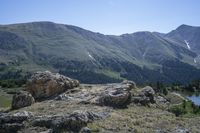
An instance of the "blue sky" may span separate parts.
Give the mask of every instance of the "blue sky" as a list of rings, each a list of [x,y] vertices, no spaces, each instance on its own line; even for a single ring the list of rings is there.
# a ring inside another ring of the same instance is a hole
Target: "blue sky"
[[[78,26],[89,30],[106,34],[110,34],[117,35],[125,33],[132,33],[138,31],[157,31],[166,33],[174,29],[178,26],[182,24],[194,25],[195,26],[200,26],[200,0],[0,0],[0,24],[7,24],[28,22],[37,21],[50,21]]]

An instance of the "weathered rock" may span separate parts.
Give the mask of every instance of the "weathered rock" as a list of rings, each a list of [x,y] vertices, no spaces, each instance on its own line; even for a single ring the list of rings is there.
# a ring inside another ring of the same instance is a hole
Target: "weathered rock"
[[[11,123],[20,123],[28,118],[25,116],[16,116],[8,114],[4,114],[6,115],[1,115],[0,118],[0,124]]]
[[[53,133],[53,130],[52,129],[48,129],[48,130],[40,132],[41,133]]]
[[[84,127],[83,130],[82,128],[80,132],[83,133],[91,133],[91,129],[87,128],[89,127]]]
[[[139,95],[141,96],[145,96],[149,98],[150,102],[153,103],[155,102],[154,97],[155,96],[155,92],[152,87],[148,86],[144,87]]]
[[[140,95],[144,95],[149,97],[153,97],[155,94],[155,92],[153,88],[149,86],[147,86],[143,88],[140,94]]]
[[[22,112],[18,112],[14,114],[2,113],[0,116],[0,124],[9,123],[19,123],[23,122],[23,121],[28,119],[29,118],[33,116],[34,115],[30,112],[24,111]]]
[[[24,127],[24,124],[16,123],[6,123],[2,125],[0,125],[0,132],[3,133],[17,133],[17,131]]]
[[[120,107],[125,107],[130,103],[131,99],[131,94],[130,90],[135,87],[135,83],[130,81],[125,81],[118,85],[113,86],[105,89],[107,90],[101,94],[100,95],[99,99],[98,100],[98,101],[100,105],[104,105],[108,106],[117,107],[122,108]]]
[[[132,96],[132,101],[135,103],[143,105],[149,105],[147,104],[151,103],[149,97],[143,96],[134,96],[133,98]]]
[[[96,113],[85,111],[87,112],[80,111],[76,111],[70,115],[52,116],[45,116],[39,117],[33,120],[32,124],[34,125],[32,126],[40,126],[49,128],[53,129],[53,132],[58,132],[63,129],[69,130],[76,131],[76,132],[81,130],[81,128],[87,126],[87,123],[91,122],[98,119],[102,119],[100,118],[104,117]]]
[[[135,89],[136,87],[136,83],[132,81],[128,80],[124,80],[121,84],[123,84],[127,86],[127,87],[131,89]]]
[[[35,101],[31,94],[28,92],[22,91],[18,93],[13,96],[12,103],[12,109],[17,109],[28,106],[32,105]]]
[[[64,93],[61,94],[56,97],[55,96],[55,100],[70,100],[74,99],[74,98]]]
[[[84,90],[80,89],[82,87],[76,88],[75,88],[60,94],[53,99],[60,101],[58,100],[70,101],[74,101],[81,102],[85,100],[86,100],[91,97],[92,93],[93,92],[86,91],[82,91]]]
[[[132,97],[132,101],[135,103],[140,103],[142,105],[148,105],[150,103],[155,103],[155,97],[154,99],[155,95],[155,91],[149,86],[145,86],[147,87],[144,87],[141,91],[138,96],[136,96]]]
[[[5,113],[0,115],[0,132],[3,133],[15,133],[19,130],[24,127],[24,123],[23,122],[27,120],[30,116],[31,113],[27,112],[23,111],[25,112],[21,112],[14,114],[9,114]]]
[[[174,133],[189,133],[190,132],[187,128],[181,127],[176,127],[175,131],[171,132]]]
[[[156,98],[155,96],[155,100],[157,104],[169,104],[169,103],[168,99],[165,98],[161,96],[157,96]]]
[[[36,100],[42,100],[50,97],[55,96],[69,89],[71,89],[75,87],[79,86],[79,82],[78,81],[64,76],[57,73],[55,74],[48,71],[44,71],[46,72],[38,72],[32,75],[32,76],[28,82],[27,83],[27,91],[29,91],[33,96]]]
[[[30,118],[34,116],[32,112],[25,111],[19,112],[18,112],[12,115],[14,116],[18,117],[16,116],[21,117],[25,117]]]

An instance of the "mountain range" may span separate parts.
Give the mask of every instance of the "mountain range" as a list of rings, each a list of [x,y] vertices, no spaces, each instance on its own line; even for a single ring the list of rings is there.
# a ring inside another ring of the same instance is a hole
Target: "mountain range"
[[[145,31],[137,32],[130,34],[123,34],[118,36],[114,35],[105,35],[100,33],[96,33],[85,29],[70,25],[60,24],[49,22],[30,22],[32,23],[27,23],[4,25],[0,25],[0,78],[17,78],[21,75],[25,75],[36,71],[51,70],[79,80],[83,83],[97,83],[118,82],[122,80],[127,79],[140,83],[156,82],[158,81],[168,83],[180,82],[181,83],[187,83],[192,80],[200,78],[200,27],[184,25],[179,26],[178,28],[168,33],[151,32]]]

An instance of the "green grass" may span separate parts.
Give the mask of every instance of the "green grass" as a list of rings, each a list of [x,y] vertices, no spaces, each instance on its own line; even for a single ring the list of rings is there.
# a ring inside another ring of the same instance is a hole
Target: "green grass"
[[[15,88],[4,88],[3,91],[8,94],[13,94],[20,91],[24,90],[26,88],[21,87],[17,87]]]
[[[12,99],[13,94],[20,91],[24,89],[23,87],[20,87],[16,88],[0,88],[0,108],[7,108],[11,107]]]
[[[170,111],[172,112],[177,116],[185,116],[189,117],[200,116],[200,108],[197,106],[191,101],[182,101],[184,102],[178,105],[174,105],[170,107]]]
[[[4,93],[5,92],[0,92],[0,108],[6,108],[11,106],[12,98],[12,96]]]
[[[104,70],[106,69],[102,70],[96,70],[97,73],[100,73],[112,78],[117,79],[126,79],[121,77],[120,78],[120,73],[119,72],[115,72],[110,70]]]
[[[195,123],[199,120],[197,118],[191,120],[187,119],[189,118],[177,117],[171,113],[156,108],[150,107],[152,108],[140,106],[132,106],[126,109],[121,109],[115,110],[105,119],[99,120],[92,123],[89,123],[88,126],[92,131],[93,132],[103,132],[107,131],[114,132],[129,132],[144,133],[146,132],[151,133],[155,133],[157,129],[163,129],[163,131],[167,131],[170,132],[174,131],[177,127],[177,125],[180,125],[186,128],[188,128],[192,126],[190,125]],[[192,127],[192,131],[196,132],[198,130],[196,127]]]

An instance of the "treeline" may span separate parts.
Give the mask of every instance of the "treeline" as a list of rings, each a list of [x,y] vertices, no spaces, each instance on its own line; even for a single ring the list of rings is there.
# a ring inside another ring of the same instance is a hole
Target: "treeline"
[[[165,95],[169,94],[168,93],[168,91],[180,91],[195,92],[200,92],[200,79],[198,80],[194,80],[187,84],[183,84],[179,82],[170,84],[167,84],[163,82],[158,81],[155,83],[151,82],[145,83],[139,86],[143,87],[147,85],[153,87],[156,92],[161,93]]]
[[[200,91],[200,80],[193,80],[192,82],[182,88],[182,89],[193,92]]]
[[[4,88],[10,88],[21,87],[26,83],[26,79],[9,79],[5,80],[0,80],[0,86]]]
[[[17,70],[11,69],[12,70],[5,71],[0,73],[0,86],[4,88],[12,88],[19,87],[23,86],[26,82],[28,78],[28,76],[29,78],[31,74],[26,72],[26,73],[21,70]]]
[[[165,83],[159,81],[155,82],[157,83],[149,82],[139,85],[142,87],[146,86],[150,86],[154,89],[156,93],[160,93],[166,95],[169,93],[167,92],[171,90],[169,86],[171,86],[169,84],[165,84]]]
[[[153,70],[146,67],[139,67],[131,63],[125,62],[122,64],[120,65],[122,65],[125,72],[126,73],[122,73],[120,76],[136,82],[136,83],[143,84],[146,82],[151,82],[156,83],[157,81],[161,81],[166,84],[178,83],[185,84],[191,81],[191,79],[200,79],[200,70],[188,64],[181,62],[177,60],[173,61],[172,60],[166,61],[166,60],[162,62],[161,61],[162,67],[162,68]]]
[[[82,83],[96,84],[96,83],[100,84],[109,83],[121,82],[123,80],[119,79],[112,78],[100,73],[98,73],[91,71],[83,70],[85,71],[81,70],[75,70],[77,71],[69,70],[60,70],[59,73],[72,78],[77,79]]]
[[[193,80],[189,83],[188,84],[174,83],[169,86],[170,89],[173,90],[178,91],[182,91],[195,92],[200,91],[200,79],[196,80]]]

